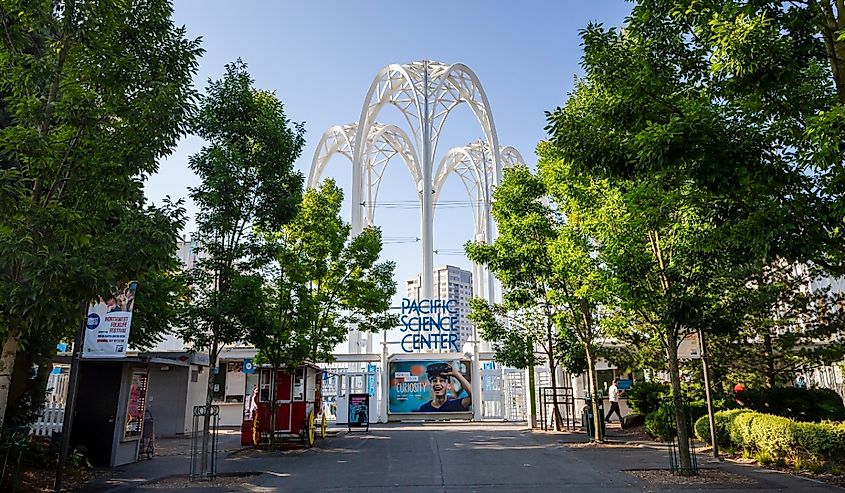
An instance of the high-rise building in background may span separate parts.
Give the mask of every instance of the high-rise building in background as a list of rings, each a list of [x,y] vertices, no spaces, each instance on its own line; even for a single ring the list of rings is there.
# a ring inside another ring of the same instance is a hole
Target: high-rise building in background
[[[472,337],[472,326],[468,319],[470,308],[468,302],[473,295],[473,286],[472,273],[455,266],[447,265],[435,268],[433,274],[433,297],[445,300],[456,300],[458,307],[458,321],[457,325],[459,338],[458,348],[463,348],[464,343]],[[407,298],[420,300],[422,288],[421,273],[416,276],[407,280]]]

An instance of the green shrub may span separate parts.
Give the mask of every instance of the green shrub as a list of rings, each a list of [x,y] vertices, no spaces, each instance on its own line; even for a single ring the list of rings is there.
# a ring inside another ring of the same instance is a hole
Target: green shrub
[[[669,416],[667,408],[661,407],[645,416],[645,431],[651,438],[663,441],[667,441],[675,435],[674,417]]]
[[[665,396],[669,394],[669,385],[657,382],[640,382],[635,384],[625,392],[629,405],[634,412],[646,416],[660,409],[661,405],[661,399]]]
[[[735,416],[728,428],[728,433],[730,441],[738,446],[742,447],[749,450],[754,449],[750,441],[751,435],[751,425],[754,417],[760,413],[754,412],[748,412],[744,413],[741,413]]]
[[[697,419],[694,424],[694,432],[696,437],[701,440],[709,444],[710,444],[710,435],[709,420],[707,414]]]
[[[839,395],[831,389],[807,389],[791,387],[776,387],[768,389],[750,389],[744,392],[740,398],[749,408],[762,413],[772,414],[807,422],[819,422],[825,420],[841,421],[845,419],[845,405]]]
[[[747,409],[732,409],[716,412],[714,416],[717,437],[720,447],[727,447],[737,445],[730,441],[729,431],[732,425],[733,419],[737,416],[751,411]],[[711,443],[710,436],[709,420],[706,415],[699,418],[694,425],[694,430],[697,437],[709,444]]]
[[[810,458],[823,461],[845,458],[845,426],[839,424],[798,422],[785,417],[753,412],[735,410],[717,413],[717,428],[726,425],[727,437],[731,444],[738,446],[749,452],[760,452],[774,459],[790,456],[798,458]],[[696,423],[696,432],[701,438],[709,432],[706,423]]]
[[[697,400],[689,403],[689,413],[692,423],[694,423],[701,417],[707,415],[707,408],[706,401],[702,400]]]

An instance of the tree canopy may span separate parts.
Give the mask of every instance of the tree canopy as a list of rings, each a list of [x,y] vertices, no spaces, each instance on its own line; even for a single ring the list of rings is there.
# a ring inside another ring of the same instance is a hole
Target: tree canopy
[[[2,2],[0,16],[4,36],[0,37],[0,214],[0,337],[4,342],[0,366],[0,418],[5,411],[13,362],[22,344],[34,350],[20,353],[45,368],[57,341],[68,338],[79,322],[79,304],[109,290],[112,285],[135,278],[142,284],[139,293],[151,305],[158,293],[143,290],[144,281],[167,271],[173,266],[173,247],[184,220],[181,205],[166,203],[158,207],[147,204],[143,191],[144,180],[158,170],[158,160],[170,153],[187,128],[195,94],[192,83],[200,53],[199,40],[187,38],[184,28],[172,25],[170,2],[163,0],[141,0],[118,2],[37,0]],[[51,341],[44,350],[34,351],[37,342]],[[148,333],[135,341],[154,336]]]

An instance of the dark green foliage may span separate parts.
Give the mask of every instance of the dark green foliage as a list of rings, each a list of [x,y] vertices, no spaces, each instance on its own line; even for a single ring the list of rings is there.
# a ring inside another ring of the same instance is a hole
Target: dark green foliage
[[[88,0],[10,0],[0,3],[0,205],[0,338],[10,343],[0,362],[0,388],[7,389],[17,342],[26,350],[30,334],[54,344],[60,340],[68,340],[79,322],[79,303],[104,293],[117,284],[136,279],[147,306],[170,303],[171,290],[143,291],[145,281],[173,270],[173,252],[177,235],[184,225],[184,212],[179,203],[150,206],[142,193],[145,179],[158,170],[158,160],[169,154],[186,131],[195,95],[192,83],[200,53],[199,40],[188,39],[185,30],[171,24],[172,8],[168,0],[131,0],[117,3]],[[150,344],[165,326],[140,313],[138,328],[131,332],[132,343]],[[5,392],[0,397],[0,417],[5,410]]]
[[[266,326],[262,302],[265,297],[260,270],[269,260],[261,253],[256,228],[278,229],[292,218],[300,201],[303,177],[292,165],[304,146],[304,130],[301,124],[292,123],[285,115],[283,105],[272,92],[254,89],[246,64],[239,60],[227,65],[224,77],[215,81],[210,80],[198,113],[192,121],[192,130],[208,144],[189,158],[189,166],[201,179],[201,185],[189,190],[198,207],[196,240],[199,246],[198,261],[188,276],[192,291],[186,322],[179,334],[197,350],[208,351],[213,366],[223,345],[245,341],[248,335]]]
[[[645,430],[648,435],[654,439],[662,441],[667,441],[675,435],[674,416],[669,414],[668,408],[664,407],[659,408],[647,414],[645,418]]]
[[[663,383],[653,382],[638,382],[633,385],[625,393],[628,400],[628,404],[635,413],[646,415],[658,410],[661,406],[662,399],[669,394],[669,385]]]
[[[841,421],[845,420],[845,405],[840,395],[833,390],[820,388],[806,389],[791,387],[777,387],[769,389],[750,389],[745,391],[741,399],[748,408],[763,413],[772,414],[807,422],[819,422],[824,420]]]

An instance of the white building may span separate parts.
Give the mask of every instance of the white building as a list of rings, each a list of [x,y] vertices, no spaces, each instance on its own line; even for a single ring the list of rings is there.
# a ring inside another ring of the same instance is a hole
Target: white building
[[[472,333],[472,325],[468,319],[470,308],[468,302],[473,295],[473,287],[472,272],[448,265],[435,268],[433,274],[433,298],[457,301],[458,309],[458,321],[456,325],[458,329],[459,341],[458,347],[463,348],[464,343],[471,339]],[[421,273],[406,282],[407,298],[417,300],[421,299],[422,284]]]

